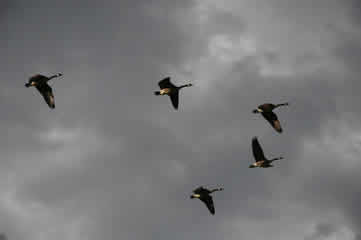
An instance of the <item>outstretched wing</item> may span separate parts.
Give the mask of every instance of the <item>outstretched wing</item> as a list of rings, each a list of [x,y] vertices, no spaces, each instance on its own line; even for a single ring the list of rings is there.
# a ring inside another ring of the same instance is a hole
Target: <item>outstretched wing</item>
[[[257,107],[260,109],[264,111],[265,112],[271,112],[275,107],[275,105],[271,103],[265,103]]]
[[[255,136],[252,140],[252,145],[253,155],[255,159],[256,163],[257,161],[261,161],[265,160],[264,152],[263,151],[256,137]]]
[[[193,193],[196,194],[201,194],[201,192],[205,189],[201,186],[193,190]]]
[[[215,210],[213,200],[211,196],[209,195],[207,195],[199,199],[204,203],[205,203],[205,204],[212,215],[216,214],[215,213]]]
[[[280,124],[280,120],[279,122],[277,115],[275,113],[271,111],[272,112],[263,112],[262,114],[264,118],[268,121],[277,132],[282,133],[282,128]]]
[[[54,96],[52,90],[52,88],[47,84],[46,83],[36,86],[37,90],[39,91],[50,108],[53,109],[55,108],[55,101]]]
[[[170,77],[166,77],[168,78],[164,78],[163,80],[159,81],[158,86],[159,84],[160,89],[169,88],[173,88],[176,86],[174,85],[170,82]]]
[[[49,79],[45,76],[40,74],[37,74],[29,78],[29,82],[35,81],[33,82],[43,81]]]
[[[174,89],[170,95],[170,98],[173,106],[176,110],[178,109],[179,101],[179,91],[176,89]]]

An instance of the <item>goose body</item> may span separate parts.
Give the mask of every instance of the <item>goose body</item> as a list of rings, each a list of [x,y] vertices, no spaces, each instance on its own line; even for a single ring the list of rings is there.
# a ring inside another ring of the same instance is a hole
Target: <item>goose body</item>
[[[270,103],[264,103],[266,104],[259,105],[255,110],[254,108],[253,113],[261,113],[262,115],[271,125],[278,133],[282,133],[283,131],[283,130],[277,116],[273,111],[275,109],[281,106],[286,106],[289,104],[287,103],[277,104],[277,105]]]
[[[35,87],[43,97],[45,101],[51,109],[55,109],[55,102],[54,95],[52,89],[48,84],[47,82],[52,79],[55,78],[62,76],[62,74],[60,73],[49,77],[39,74],[37,74],[29,78],[28,83],[25,84],[25,87],[29,88],[30,87]]]
[[[218,188],[211,190],[207,189],[202,186],[201,186],[193,190],[193,194],[189,197],[192,198],[190,199],[197,198],[203,202],[206,206],[212,215],[216,214],[215,213],[215,209],[212,196],[210,194],[217,191],[221,191],[225,190],[222,188]]]
[[[154,94],[157,95],[167,95],[170,97],[173,108],[177,110],[179,105],[179,90],[185,87],[189,87],[193,85],[191,84],[187,84],[180,86],[176,86],[170,81],[170,77],[169,77],[162,79],[158,84],[160,88],[160,91],[155,91]]]
[[[283,159],[282,157],[274,158],[270,160],[268,160],[265,156],[262,148],[258,141],[257,137],[253,137],[252,142],[252,150],[255,161],[256,162],[252,164],[248,167],[250,168],[254,168],[257,167],[262,168],[266,168],[273,167],[272,162],[278,160]]]

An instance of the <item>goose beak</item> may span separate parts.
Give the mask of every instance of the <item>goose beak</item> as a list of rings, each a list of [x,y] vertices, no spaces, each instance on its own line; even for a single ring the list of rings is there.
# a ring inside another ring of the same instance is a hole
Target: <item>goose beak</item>
[[[25,87],[29,88],[30,86],[30,84],[29,83],[25,83]]]

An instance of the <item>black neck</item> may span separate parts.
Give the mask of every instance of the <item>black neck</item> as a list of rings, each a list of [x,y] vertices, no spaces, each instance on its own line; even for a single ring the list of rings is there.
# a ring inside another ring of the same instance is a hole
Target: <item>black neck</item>
[[[210,191],[212,193],[218,191],[222,191],[224,189],[220,188],[216,188]]]
[[[62,75],[58,74],[56,74],[51,76],[47,79],[50,80],[54,78],[60,77]]]
[[[189,84],[184,84],[186,85],[182,85],[177,88],[180,89],[185,87],[189,87],[193,85]]]
[[[287,102],[286,103],[276,104],[275,108],[276,107],[285,106],[289,105]]]

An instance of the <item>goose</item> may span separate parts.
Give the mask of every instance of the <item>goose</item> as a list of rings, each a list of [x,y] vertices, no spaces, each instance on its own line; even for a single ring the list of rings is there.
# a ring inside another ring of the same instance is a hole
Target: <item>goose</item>
[[[274,158],[270,160],[267,159],[264,155],[262,148],[259,143],[257,137],[253,137],[252,142],[252,148],[253,154],[255,161],[256,162],[252,164],[248,167],[251,168],[255,168],[257,167],[262,168],[266,168],[273,167],[272,162],[274,161],[283,159],[283,157]]]
[[[179,90],[185,87],[190,87],[194,85],[190,84],[186,84],[178,87],[179,86],[176,86],[170,82],[170,77],[165,77],[167,78],[162,79],[158,84],[160,88],[160,91],[155,91],[154,94],[157,95],[168,95],[170,98],[173,106],[176,110],[178,109],[179,101]]]
[[[283,131],[277,116],[273,111],[275,109],[281,106],[287,106],[290,104],[286,103],[276,104],[266,103],[261,105],[257,108],[253,110],[253,113],[258,114],[256,113],[261,113],[263,117],[267,120],[278,133],[282,133],[282,131]]]
[[[208,190],[207,188],[203,188],[203,186],[201,186],[193,190],[193,194],[189,197],[192,198],[190,199],[197,198],[203,202],[207,207],[211,214],[213,215],[215,214],[215,210],[212,196],[210,194],[217,191],[222,191],[225,189],[221,188],[216,188],[212,190]]]
[[[47,83],[49,80],[62,76],[62,75],[63,74],[59,73],[49,77],[39,74],[33,75],[35,76],[30,77],[28,83],[25,84],[25,87],[29,88],[30,87],[36,87],[36,88],[40,93],[50,108],[53,109],[55,108],[55,101],[52,89]]]

